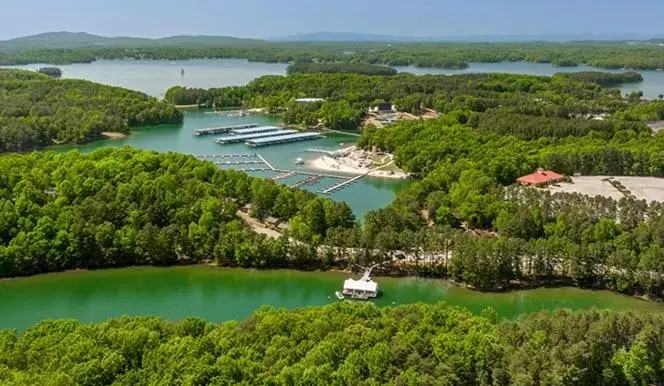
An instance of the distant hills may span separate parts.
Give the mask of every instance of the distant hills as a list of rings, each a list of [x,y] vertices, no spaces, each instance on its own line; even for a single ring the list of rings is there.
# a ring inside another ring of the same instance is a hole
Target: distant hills
[[[652,36],[647,36],[627,33],[621,34],[604,35],[584,34],[557,34],[535,35],[509,35],[505,34],[491,35],[443,36],[439,37],[420,37],[340,32],[315,32],[311,33],[296,34],[284,37],[269,38],[268,41],[289,42],[392,42],[396,43],[419,42],[531,42],[535,41],[558,42],[589,41],[613,41],[642,40],[652,39]]]
[[[629,34],[601,35],[578,34],[572,35],[484,35],[449,37],[415,37],[358,33],[338,32],[320,32],[299,34],[283,37],[270,38],[265,40],[241,38],[226,36],[196,35],[181,35],[155,39],[134,37],[108,37],[81,32],[51,32],[16,38],[0,42],[0,48],[7,50],[36,49],[66,49],[100,47],[121,47],[125,48],[186,45],[191,46],[224,46],[262,44],[269,42],[378,42],[391,43],[438,42],[517,42],[538,41],[557,42],[580,41],[641,41],[645,43],[662,43],[664,39]]]
[[[136,47],[159,46],[188,45],[216,46],[227,45],[242,45],[264,43],[264,41],[253,39],[247,39],[225,36],[185,35],[175,36],[155,39],[131,37],[108,37],[81,32],[62,32],[51,32],[16,38],[0,42],[0,47],[7,49],[24,49],[28,48],[43,49],[66,49],[100,47]]]

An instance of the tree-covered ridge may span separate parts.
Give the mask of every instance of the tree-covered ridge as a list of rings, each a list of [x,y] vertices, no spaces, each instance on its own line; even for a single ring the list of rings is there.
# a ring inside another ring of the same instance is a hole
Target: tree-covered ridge
[[[147,264],[162,265],[208,261],[215,261],[220,264],[260,267],[316,266],[322,263],[311,246],[292,243],[287,239],[269,239],[250,230],[237,216],[238,207],[251,203],[253,215],[259,217],[274,216],[285,221],[291,220],[296,234],[309,242],[322,238],[329,229],[354,227],[354,217],[346,204],[324,200],[304,191],[296,190],[238,172],[221,170],[213,164],[183,154],[140,151],[126,147],[121,149],[106,149],[83,155],[76,151],[60,154],[45,152],[0,156],[0,241],[0,277],[19,276],[77,268],[93,268]]]
[[[578,81],[591,82],[597,83],[604,87],[616,86],[627,83],[637,83],[643,81],[643,77],[639,74],[633,71],[628,71],[621,73],[614,73],[591,71],[579,71],[581,72],[559,73],[555,75]]]
[[[129,45],[120,47],[60,49],[48,49],[22,48],[0,50],[0,64],[15,64],[42,63],[61,64],[81,62],[91,62],[98,59],[143,59],[172,60],[202,58],[239,58],[259,62],[340,62],[378,64],[397,66],[413,65],[419,67],[466,68],[470,62],[508,62],[523,61],[539,63],[550,63],[556,66],[576,66],[582,64],[610,69],[628,68],[653,70],[664,68],[661,46],[649,44],[630,44],[622,42],[604,43],[593,42],[579,43],[548,43],[544,42],[506,43],[395,43],[388,45],[384,43],[348,42],[331,43],[327,42],[279,43],[249,42],[193,44],[174,40],[154,46],[138,47]]]
[[[18,70],[0,69],[0,152],[29,150],[58,143],[82,143],[101,138],[101,132],[128,132],[131,127],[182,122],[184,116],[172,106],[139,92],[103,85],[88,81],[55,79],[50,76],[28,71]]]
[[[449,76],[437,75],[416,76],[411,74],[400,74],[388,77],[353,74],[299,74],[287,76],[263,76],[245,86],[208,89],[190,89],[177,86],[167,90],[166,99],[172,103],[185,105],[194,104],[211,107],[231,106],[262,107],[274,112],[285,111],[284,120],[288,123],[314,125],[321,121],[328,127],[336,129],[353,129],[357,126],[368,108],[382,101],[392,102],[402,111],[418,114],[427,107],[443,113],[462,111],[473,126],[488,126],[487,131],[531,137],[542,132],[543,136],[560,137],[598,132],[610,136],[619,129],[614,121],[600,122],[586,119],[594,115],[599,116],[623,111],[641,102],[638,94],[624,99],[617,90],[605,90],[599,84],[632,79],[633,75],[628,73],[623,77],[619,74],[589,73],[577,78],[557,75],[551,77],[507,74],[469,74]],[[636,121],[627,125],[638,132],[649,130],[635,117],[623,119]],[[298,104],[295,98],[316,97],[326,99],[321,103]]]
[[[288,66],[286,71],[288,75],[307,73],[350,73],[368,75],[397,75],[397,70],[391,67],[360,63],[295,63]]]
[[[547,384],[572,385],[642,385],[663,383],[664,318],[660,315],[603,311],[570,311],[542,312],[523,316],[515,321],[499,321],[490,309],[476,317],[467,311],[442,304],[378,308],[369,304],[340,303],[328,306],[288,311],[264,307],[244,321],[213,324],[194,317],[171,324],[155,317],[123,318],[85,325],[73,320],[44,321],[19,334],[14,330],[0,330],[0,383],[15,385],[228,385],[232,384],[307,385],[524,385]]]

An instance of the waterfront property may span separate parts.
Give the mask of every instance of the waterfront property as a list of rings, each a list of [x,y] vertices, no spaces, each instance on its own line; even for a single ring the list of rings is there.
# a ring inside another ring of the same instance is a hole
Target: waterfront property
[[[195,129],[193,132],[195,136],[218,134],[231,132],[235,130],[239,130],[259,127],[259,125],[255,123],[247,123],[249,124],[244,124],[225,126]]]
[[[309,132],[307,133],[302,133],[285,135],[268,137],[264,138],[254,139],[249,140],[245,142],[246,145],[256,147],[295,142],[317,139],[321,137],[320,133]]]
[[[275,136],[280,135],[284,135],[297,133],[297,130],[275,130],[277,131],[263,132],[258,132],[249,134],[237,135],[230,135],[216,138],[215,142],[219,144],[226,144],[237,143],[252,139]]]

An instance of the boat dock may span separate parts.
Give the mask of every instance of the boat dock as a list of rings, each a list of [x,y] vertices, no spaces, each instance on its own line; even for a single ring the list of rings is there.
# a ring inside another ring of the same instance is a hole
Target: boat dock
[[[283,173],[271,178],[272,180],[277,181],[295,176],[297,174],[293,171],[290,171]]]
[[[276,131],[262,132],[258,132],[246,134],[235,135],[231,135],[219,137],[214,141],[218,144],[229,144],[241,142],[251,139],[254,139],[266,137],[280,135],[285,135],[297,133],[297,130],[281,130],[277,129]]]
[[[234,130],[239,130],[259,127],[260,125],[256,123],[251,123],[247,124],[242,124],[238,125],[224,126],[208,128],[194,129],[193,134],[197,136],[206,135],[225,133],[231,132]]]
[[[318,175],[311,175],[313,176],[309,176],[303,180],[299,181],[296,182],[290,185],[289,186],[289,187],[294,188],[298,188],[305,185],[312,185],[316,183],[323,178],[322,176]]]
[[[367,174],[362,174],[338,183],[330,187],[319,192],[319,193],[324,194],[329,194],[336,191],[340,190],[349,185],[354,183],[366,175]]]
[[[276,126],[253,126],[248,128],[235,128],[230,130],[231,133],[237,135],[242,135],[260,133],[269,132],[273,132],[283,129]]]
[[[266,137],[265,138],[251,139],[246,141],[245,144],[249,146],[256,147],[287,143],[318,139],[321,137],[320,133],[308,132],[302,133],[283,135]]]

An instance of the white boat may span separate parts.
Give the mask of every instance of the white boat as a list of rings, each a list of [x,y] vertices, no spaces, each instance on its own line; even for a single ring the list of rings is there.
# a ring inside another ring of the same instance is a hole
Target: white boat
[[[339,300],[344,300],[345,298],[343,294],[342,295],[341,291],[337,291],[336,290],[335,295]]]
[[[298,157],[295,161],[295,164],[298,165],[303,165],[304,163],[304,162],[303,158]]]

